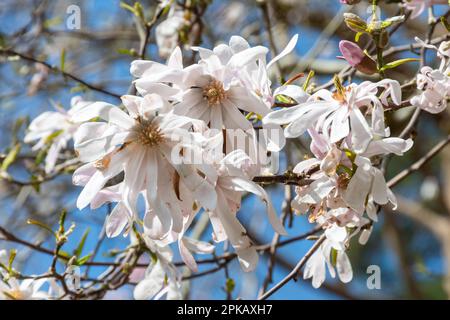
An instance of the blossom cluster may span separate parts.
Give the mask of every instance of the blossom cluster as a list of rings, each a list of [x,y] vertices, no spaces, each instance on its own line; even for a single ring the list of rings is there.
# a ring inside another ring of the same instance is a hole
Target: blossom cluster
[[[113,209],[104,221],[107,237],[129,236],[134,243],[139,236],[154,256],[143,279],[136,287],[134,293],[137,299],[160,298],[165,295],[170,299],[181,298],[181,276],[173,264],[172,244],[176,244],[183,262],[193,271],[198,270],[194,254],[212,254],[217,243],[228,241],[235,251],[243,271],[253,271],[257,265],[259,255],[253,242],[238,216],[243,194],[255,194],[266,206],[268,219],[276,233],[287,235],[265,188],[253,181],[256,176],[276,174],[264,160],[268,153],[282,152],[287,139],[295,139],[306,134],[311,138],[310,152],[292,171],[299,178],[306,177],[312,182],[296,186],[292,206],[297,214],[308,214],[308,220],[324,229],[325,240],[308,260],[303,274],[317,288],[325,281],[327,268],[332,277],[338,276],[342,282],[349,282],[354,275],[347,252],[351,238],[358,236],[361,244],[367,243],[380,206],[389,205],[396,209],[396,198],[386,181],[380,162],[385,154],[401,156],[412,147],[414,141],[391,136],[391,130],[385,122],[385,109],[402,106],[402,88],[398,81],[386,78],[376,82],[368,81],[344,84],[337,75],[334,79],[334,88],[315,91],[289,82],[275,87],[270,80],[271,69],[295,49],[298,39],[296,34],[280,54],[267,61],[268,47],[251,45],[242,37],[232,36],[228,44],[220,44],[212,49],[191,47],[199,61],[186,67],[183,63],[182,50],[176,46],[178,30],[185,22],[176,8],[172,8],[168,18],[157,32],[161,54],[168,57],[166,63],[144,60],[132,61],[130,71],[137,94],[123,95],[119,106],[104,102],[89,102],[76,97],[69,112],[59,108],[54,112],[45,112],[31,122],[25,142],[38,141],[33,150],[46,150],[45,169],[46,174],[54,173],[59,154],[73,142],[78,161],[82,163],[73,174],[73,184],[82,187],[76,203],[79,210],[89,207],[94,210],[107,203],[114,203]],[[446,107],[450,92],[450,43],[444,41],[438,48],[418,40],[421,46],[435,50],[441,63],[437,70],[425,65],[417,76],[417,91],[411,99],[411,105],[433,113],[442,112]],[[378,72],[376,62],[352,42],[347,41],[340,44],[344,59],[360,71],[369,74]],[[207,214],[213,229],[212,242],[205,242],[189,237],[189,228],[200,214]],[[40,283],[20,285],[13,281],[7,289],[10,295],[23,294],[40,296]],[[255,128],[256,124],[262,129],[260,135]],[[405,6],[413,6],[416,2],[410,1]],[[340,1],[349,4],[357,1]]]

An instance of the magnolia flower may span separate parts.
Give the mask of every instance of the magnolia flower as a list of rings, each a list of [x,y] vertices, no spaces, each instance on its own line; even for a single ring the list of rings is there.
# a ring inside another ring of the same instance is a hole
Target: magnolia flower
[[[186,71],[193,67],[187,67],[186,70],[183,69],[182,54],[180,47],[176,47],[168,58],[166,64],[162,64],[154,61],[140,60],[135,60],[131,63],[130,72],[137,79],[133,81],[138,93],[144,96],[148,94],[156,92],[167,100],[180,101],[182,94],[182,89],[187,89],[184,79],[186,76]]]
[[[337,272],[339,278],[343,283],[347,283],[351,281],[353,277],[353,273],[350,261],[343,247],[343,242],[346,236],[343,232],[338,231],[336,235],[341,236],[340,242],[327,239],[322,243],[318,250],[316,250],[306,263],[303,274],[303,278],[306,279],[312,278],[312,284],[314,288],[319,288],[326,279],[326,268],[327,268],[332,278],[335,278]]]
[[[261,115],[267,114],[269,110],[249,89],[241,85],[235,75],[238,70],[242,70],[247,64],[255,62],[259,56],[265,55],[269,49],[259,46],[243,50],[229,57],[227,53],[216,49],[217,53],[207,55],[201,48],[197,48],[200,52],[202,59],[196,67],[189,70],[184,81],[191,87],[183,92],[182,101],[175,106],[174,113],[181,115],[202,120],[211,128],[219,130],[225,129],[239,129],[248,130],[253,128],[252,124],[241,111],[241,110]]]
[[[299,163],[294,167],[293,172],[299,175],[311,173],[309,179],[315,180],[307,186],[296,186],[296,196],[292,201],[292,206],[295,211],[303,213],[306,212],[313,207],[309,217],[310,222],[314,222],[320,213],[327,209],[327,203],[324,199],[333,199],[338,197],[340,178],[337,173],[338,167],[342,162],[346,163],[344,154],[335,144],[331,144],[324,136],[320,134],[314,129],[307,130],[312,138],[310,148],[315,157],[307,159]],[[315,168],[319,169],[314,172]],[[336,192],[332,193],[333,189]]]
[[[420,74],[417,75],[417,88],[423,92],[411,98],[411,105],[422,109],[433,114],[441,112],[446,109],[450,95],[450,77],[438,70],[434,70],[426,65],[420,70]]]
[[[184,10],[178,6],[172,5],[167,16],[166,20],[162,21],[155,29],[156,41],[158,47],[159,55],[163,58],[167,58],[178,45],[179,35],[180,30],[182,29],[186,22],[184,16]],[[166,6],[170,4],[168,3],[166,4],[161,4],[161,6]]]
[[[398,81],[387,79],[374,83],[367,81],[360,84],[352,84],[344,89],[338,80],[336,86],[338,91],[333,93],[324,89],[314,94],[304,103],[291,107],[271,112],[263,119],[263,123],[283,125],[288,124],[284,131],[286,136],[292,138],[300,136],[308,129],[314,127],[330,137],[330,142],[335,143],[344,138],[351,136],[352,144],[356,151],[364,151],[373,137],[372,130],[361,112],[360,108],[367,107],[373,112],[372,122],[376,131],[384,132],[383,105],[388,105],[388,96],[398,106],[401,102],[401,89]],[[378,98],[377,93],[379,88],[385,88],[384,92]]]
[[[442,5],[448,4],[448,0],[403,0],[403,6],[412,11],[411,16],[412,20],[413,19],[421,15],[424,10],[429,8],[434,5],[444,4]]]
[[[73,119],[73,115],[91,102],[84,101],[78,96],[71,98],[71,108],[67,111],[56,105],[55,106],[56,111],[49,111],[41,114],[31,122],[28,128],[28,132],[23,140],[27,143],[37,140],[39,141],[31,148],[35,151],[48,148],[45,160],[45,172],[48,174],[54,170],[60,152],[67,147],[68,142],[72,139],[75,132],[81,124]]]
[[[343,196],[347,205],[356,211],[362,213],[366,210],[366,200],[368,197],[377,204],[384,205],[390,202],[394,205],[394,210],[396,207],[396,197],[387,185],[383,172],[372,164],[370,157],[392,153],[398,155],[402,155],[412,147],[413,143],[411,139],[406,140],[399,138],[384,138],[384,139],[372,141],[364,152],[355,154],[354,164],[358,167],[354,172]]]
[[[172,231],[181,232],[183,224],[183,215],[189,213],[195,199],[202,207],[213,208],[217,205],[213,186],[208,180],[205,172],[191,164],[185,164],[180,157],[184,152],[199,152],[199,147],[191,136],[193,127],[203,126],[194,120],[169,113],[171,106],[163,98],[155,94],[151,94],[144,97],[124,96],[122,100],[127,112],[107,103],[97,102],[82,110],[73,116],[79,121],[86,121],[98,117],[108,122],[90,122],[83,124],[75,134],[75,148],[79,155],[80,160],[87,163],[75,171],[73,177],[74,183],[85,184],[84,188],[77,199],[77,205],[80,210],[90,204],[108,182],[122,172],[124,173],[123,184],[120,190],[122,201],[115,209],[135,213],[138,196],[143,194],[147,209],[157,216],[161,227],[162,237]],[[179,198],[178,189],[179,182],[188,185],[191,198],[186,199]],[[144,223],[150,223],[154,220],[144,219]]]
[[[428,44],[416,37],[415,40],[424,47],[431,49],[436,50],[437,56],[441,61],[439,69],[432,69],[431,67],[427,66],[422,67],[416,79],[417,85],[417,89],[423,91],[417,95],[412,97],[410,101],[412,105],[431,113],[438,113],[443,111],[447,106],[450,95],[450,78],[449,74],[450,66],[450,41],[443,41],[438,48],[436,46]]]
[[[286,234],[285,229],[277,217],[269,197],[263,188],[251,181],[255,171],[250,158],[241,150],[235,150],[224,157],[218,164],[218,177],[216,185],[217,201],[217,207],[209,212],[210,219],[214,230],[213,238],[217,243],[228,239],[236,251],[241,267],[246,271],[250,271],[255,268],[258,260],[258,255],[254,246],[246,231],[237,218],[236,215],[240,207],[242,195],[247,192],[257,195],[267,206],[269,220],[276,232],[282,234]]]
[[[168,300],[178,300],[182,298],[181,291],[181,276],[172,262],[173,254],[169,246],[160,246],[150,239],[144,236],[145,243],[155,256],[145,272],[145,277],[136,286],[133,293],[136,300],[160,299],[165,295]]]
[[[12,277],[7,280],[0,281],[0,300],[39,300],[48,298],[48,294],[45,292],[40,290],[42,286],[48,279],[43,278],[38,280],[30,279],[26,279],[20,282],[17,278]]]

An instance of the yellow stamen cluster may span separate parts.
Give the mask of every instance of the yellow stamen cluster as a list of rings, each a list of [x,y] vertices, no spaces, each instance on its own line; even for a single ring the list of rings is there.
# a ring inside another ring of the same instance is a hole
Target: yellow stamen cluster
[[[144,146],[153,147],[158,145],[164,141],[164,137],[159,127],[150,121],[141,119],[138,119],[135,129],[136,136],[135,137],[135,141],[140,144]]]
[[[222,82],[219,81],[214,79],[215,80],[211,80],[209,84],[203,88],[203,98],[207,101],[209,106],[212,106],[220,104],[225,98],[226,100],[226,92],[223,86]]]

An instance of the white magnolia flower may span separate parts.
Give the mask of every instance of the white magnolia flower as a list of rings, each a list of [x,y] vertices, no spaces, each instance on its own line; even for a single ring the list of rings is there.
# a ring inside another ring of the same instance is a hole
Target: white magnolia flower
[[[263,119],[263,123],[283,125],[288,124],[285,130],[286,137],[294,138],[300,136],[308,129],[314,127],[325,135],[330,135],[330,143],[335,143],[351,134],[352,144],[356,151],[364,151],[373,137],[372,131],[360,109],[367,106],[372,112],[372,123],[373,130],[384,134],[383,105],[388,105],[388,96],[398,106],[401,102],[401,89],[398,82],[390,79],[385,79],[375,83],[367,81],[360,84],[352,84],[345,88],[337,82],[338,91],[333,93],[324,89],[319,91],[311,96],[308,101],[295,106],[271,112]],[[379,88],[385,88],[384,92],[378,98],[377,93]]]
[[[161,227],[162,237],[172,231],[181,232],[183,225],[183,216],[191,211],[194,200],[199,202],[201,207],[212,208],[216,207],[216,197],[213,184],[208,180],[207,173],[191,164],[184,164],[179,156],[185,152],[199,152],[199,147],[191,136],[193,127],[199,127],[203,125],[189,118],[173,115],[170,104],[155,93],[144,97],[124,96],[122,100],[127,110],[127,113],[115,106],[101,102],[94,103],[77,113],[74,117],[79,121],[85,121],[98,117],[108,122],[91,122],[83,124],[75,134],[75,147],[81,161],[88,162],[75,171],[73,178],[75,184],[85,185],[77,200],[77,206],[81,209],[90,204],[110,180],[123,172],[123,184],[120,189],[122,200],[114,210],[120,210],[119,216],[124,217],[124,209],[129,213],[135,213],[137,200],[141,193],[144,197],[147,209],[157,216]],[[186,185],[192,198],[179,198],[177,186],[181,183]],[[144,224],[155,221],[144,218]]]
[[[411,139],[406,140],[399,138],[385,138],[383,139],[371,141],[366,150],[360,153],[356,153],[354,163],[357,167],[356,171],[353,174],[343,195],[343,198],[349,207],[362,214],[366,209],[366,200],[368,197],[376,204],[384,205],[390,202],[394,205],[394,210],[396,207],[396,197],[387,185],[383,172],[372,164],[370,157],[392,153],[398,155],[402,155],[412,147],[413,143]]]
[[[179,33],[183,27],[186,23],[184,15],[184,10],[180,7],[176,5],[171,5],[167,18],[158,25],[155,30],[156,39],[157,47],[158,45],[159,55],[163,58],[167,58],[178,45],[179,39]],[[170,3],[164,3],[160,5],[166,7]]]
[[[217,207],[213,210],[209,211],[210,218],[214,231],[213,237],[216,242],[228,240],[236,251],[242,268],[246,271],[250,271],[255,268],[258,260],[258,255],[254,246],[245,229],[239,221],[236,215],[240,207],[241,199],[243,194],[248,192],[256,195],[264,201],[267,207],[269,220],[275,231],[281,234],[286,234],[285,230],[277,216],[268,195],[264,189],[252,181],[252,170],[254,169],[250,158],[241,150],[235,150],[227,155],[219,162],[218,173],[218,177],[216,185],[217,199]]]
[[[312,278],[312,284],[314,288],[319,288],[326,279],[326,271],[327,267],[332,278],[335,278],[337,272],[339,278],[343,283],[347,283],[351,281],[353,277],[353,273],[350,261],[343,247],[343,242],[347,236],[340,230],[334,232],[338,241],[327,239],[322,243],[318,250],[316,250],[306,263],[303,274],[303,278],[306,279]]]
[[[180,101],[183,89],[187,89],[184,79],[186,77],[186,73],[192,66],[183,69],[182,53],[180,48],[176,47],[168,58],[166,64],[162,64],[154,61],[142,60],[135,60],[131,63],[130,72],[137,79],[133,81],[138,93],[144,96],[155,92],[169,100]]]
[[[421,15],[423,11],[424,11],[434,5],[438,5],[441,4],[443,5],[448,4],[448,0],[403,0],[403,6],[412,11],[411,16],[412,20],[413,19]]]
[[[210,126],[210,128],[221,130],[224,128],[229,129],[239,129],[248,130],[253,128],[252,124],[240,110],[262,115],[267,114],[268,110],[252,92],[241,84],[236,76],[238,70],[242,70],[247,64],[254,63],[260,56],[264,56],[269,49],[259,46],[243,50],[233,55],[232,57],[224,56],[224,52],[219,51],[213,54],[207,55],[204,51],[199,48],[202,59],[196,67],[189,70],[187,76],[184,80],[189,85],[189,89],[185,90],[181,102],[175,106],[175,113],[193,118],[202,120]]]
[[[39,141],[32,147],[34,151],[44,149],[48,147],[47,154],[45,160],[45,172],[48,174],[54,170],[60,152],[67,147],[68,142],[73,138],[73,135],[80,125],[81,124],[73,119],[74,114],[89,104],[91,102],[84,101],[78,96],[71,98],[71,107],[68,111],[56,105],[55,106],[56,111],[48,111],[41,114],[31,122],[28,128],[28,132],[23,140],[27,143],[37,140]]]
[[[39,300],[48,298],[48,294],[45,292],[40,290],[42,285],[48,280],[44,278],[37,280],[31,279],[27,279],[20,281],[13,277],[4,281],[0,281],[0,300]]]
[[[417,85],[417,89],[421,91],[420,93],[410,99],[411,105],[415,106],[431,113],[439,113],[446,109],[450,95],[450,78],[449,74],[450,68],[450,41],[443,41],[438,48],[436,46],[428,44],[416,37],[416,41],[423,46],[437,51],[437,56],[441,61],[439,69],[432,69],[431,67],[427,66],[422,67],[416,79]]]
[[[154,253],[155,257],[146,270],[144,279],[139,282],[136,286],[133,293],[136,300],[146,300],[153,299],[157,300],[165,296],[167,300],[177,300],[182,299],[181,288],[181,276],[172,262],[173,254],[169,246],[160,246],[149,238],[144,236],[145,242],[149,249]]]

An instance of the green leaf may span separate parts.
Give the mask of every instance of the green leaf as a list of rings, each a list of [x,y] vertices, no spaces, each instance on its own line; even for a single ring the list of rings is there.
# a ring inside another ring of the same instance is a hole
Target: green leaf
[[[449,33],[450,31],[450,24],[444,17],[443,15],[441,18],[440,16],[440,21],[446,29]],[[449,4],[450,6],[450,2],[449,0]]]
[[[391,62],[385,64],[380,70],[380,71],[384,71],[388,69],[392,69],[401,65],[408,62],[420,61],[420,59],[414,58],[404,58],[406,59],[401,59]]]
[[[68,252],[61,250],[59,250],[58,254],[68,260],[72,257]]]
[[[17,250],[13,249],[11,250],[10,251],[10,252],[8,264],[8,270],[10,273],[12,269],[12,265],[17,254]]]
[[[35,220],[30,218],[30,219],[27,220],[27,224],[34,225],[39,227],[48,231],[52,234],[56,236],[55,232],[47,225],[42,222]]]
[[[47,148],[44,148],[40,150],[39,151],[36,156],[35,160],[35,164],[37,165],[41,164],[44,160],[47,154]]]
[[[31,179],[32,184],[31,185],[36,192],[39,193],[40,191],[40,183],[41,183],[38,178],[37,176],[33,175],[32,175],[30,179]]]
[[[331,264],[335,267],[336,267],[337,261],[337,255],[338,253],[336,249],[332,248],[331,247],[330,256]]]
[[[292,104],[294,105],[298,103],[293,99],[287,96],[281,94],[277,94],[275,98],[276,102],[284,104]]]
[[[233,293],[231,292],[233,291],[235,287],[235,283],[233,279],[231,278],[227,278],[225,287],[227,292],[229,293]]]
[[[364,33],[363,32],[359,32],[355,34],[355,42],[358,42],[360,38]]]
[[[310,82],[313,77],[314,77],[315,73],[312,69],[308,74],[308,75],[303,85],[303,90],[306,92],[308,88]]]
[[[45,138],[45,143],[48,144],[49,144],[57,137],[62,133],[63,133],[63,130],[58,130],[54,132],[49,135]]]
[[[120,7],[131,12],[132,13],[136,15],[136,13],[135,8],[131,6],[126,3],[121,1],[120,3]]]
[[[118,50],[117,48],[117,53],[124,55],[128,55],[132,57],[137,57],[137,53],[135,49],[134,48],[130,49],[123,48],[119,48]]]
[[[62,48],[60,58],[60,67],[61,71],[64,71],[65,70],[65,66],[66,52],[64,48]]]
[[[76,261],[75,263],[77,266],[81,266],[89,260],[92,255],[91,253],[89,254],[84,256]]]
[[[54,26],[56,26],[62,23],[63,19],[60,17],[55,17],[45,20],[43,24],[46,29],[50,28]]]
[[[21,147],[21,146],[18,142],[9,152],[7,156],[5,158],[1,166],[0,171],[7,171],[8,167],[15,161],[20,151]]]
[[[76,93],[88,91],[86,90],[88,89],[85,85],[79,84],[75,86],[70,89],[70,93]]]
[[[59,223],[60,230],[59,231],[61,234],[64,233],[64,225],[67,214],[67,210],[65,209],[63,209],[60,216]]]
[[[74,255],[77,257],[80,257],[86,241],[88,235],[90,231],[89,227],[88,229],[86,229],[77,247],[74,251]]]

